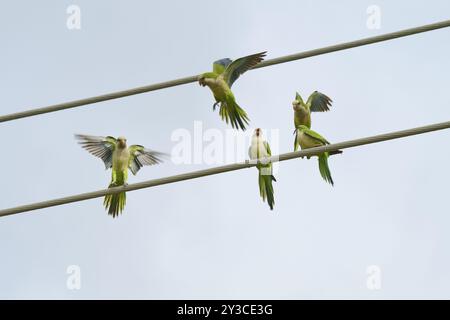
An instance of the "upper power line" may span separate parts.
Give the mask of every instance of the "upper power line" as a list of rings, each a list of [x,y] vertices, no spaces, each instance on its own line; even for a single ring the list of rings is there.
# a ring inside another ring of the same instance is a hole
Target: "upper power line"
[[[197,81],[197,75],[173,80],[135,88],[106,94],[97,96],[43,107],[0,116],[0,123],[38,115],[48,113],[54,112],[86,105],[148,92],[176,86],[191,83]],[[425,32],[448,27],[450,26],[450,20],[446,20],[440,22],[402,30],[377,36],[362,39],[325,47],[276,58],[264,61],[254,67],[254,69],[293,61],[310,57],[352,48],[389,40]]]
[[[0,210],[0,217],[40,209],[72,203],[105,196],[105,195],[131,191],[146,188],[188,180],[242,169],[256,166],[256,161],[247,161],[238,163],[215,167],[207,169],[176,175],[150,180],[124,186],[100,190],[41,202]],[[284,161],[305,156],[312,156],[327,152],[359,146],[426,133],[450,128],[450,121],[393,132],[328,145],[299,151],[286,153],[270,157],[271,162]]]

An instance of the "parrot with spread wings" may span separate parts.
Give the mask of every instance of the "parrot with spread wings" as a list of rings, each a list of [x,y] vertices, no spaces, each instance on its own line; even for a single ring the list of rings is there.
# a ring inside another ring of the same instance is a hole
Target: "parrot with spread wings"
[[[135,176],[140,168],[146,165],[154,165],[162,162],[162,158],[167,154],[147,149],[140,145],[132,145],[128,147],[126,138],[122,137],[115,138],[110,136],[105,137],[76,134],[75,137],[83,148],[93,155],[103,160],[106,169],[112,169],[112,178],[108,188],[110,188],[127,185],[128,171],[129,169]],[[104,205],[109,214],[116,218],[123,210],[126,203],[126,192],[106,195],[104,199]]]
[[[249,122],[247,114],[237,103],[231,88],[234,82],[244,73],[255,66],[263,60],[267,52],[261,52],[259,53],[243,57],[233,61],[227,58],[215,61],[213,64],[213,71],[204,73],[198,77],[198,81],[201,86],[208,86],[212,92],[216,101],[213,106],[213,111],[219,104],[219,113],[222,119],[226,121],[227,125],[229,122],[233,128],[238,129],[245,130]]]
[[[292,103],[293,108],[294,112],[294,122],[296,128],[301,125],[305,125],[306,127],[311,128],[311,112],[322,112],[329,111],[332,101],[328,96],[317,91],[314,91],[307,100],[306,105],[298,92],[297,91],[295,99]]]

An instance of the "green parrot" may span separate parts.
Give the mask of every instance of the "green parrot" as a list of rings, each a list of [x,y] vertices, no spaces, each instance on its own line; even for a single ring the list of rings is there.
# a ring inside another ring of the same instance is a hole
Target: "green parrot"
[[[295,136],[294,151],[297,151],[299,145],[302,149],[306,149],[325,145],[330,144],[326,139],[316,132],[310,129],[305,125],[299,125],[296,129]],[[329,155],[338,154],[342,153],[341,149],[336,151],[328,152],[321,153],[318,157],[319,170],[321,175],[324,180],[334,186],[334,184],[328,164],[328,159]]]
[[[250,122],[246,112],[238,105],[231,89],[232,85],[239,77],[239,76],[255,66],[265,59],[266,52],[259,53],[240,58],[234,61],[227,58],[216,61],[213,64],[213,72],[207,72],[202,74],[198,77],[198,81],[201,86],[208,86],[211,90],[216,101],[213,106],[213,111],[219,103],[220,105],[219,113],[222,119],[226,121],[227,125],[229,122],[233,128],[245,130],[245,126]]]
[[[91,154],[102,159],[105,165],[106,169],[112,168],[112,178],[108,188],[123,186],[127,185],[128,169],[135,175],[145,165],[153,165],[162,162],[161,158],[167,154],[147,149],[140,145],[132,145],[127,147],[126,138],[120,137],[116,139],[110,136],[105,137],[76,134],[75,138],[79,140],[79,144]],[[114,217],[118,216],[124,209],[126,202],[126,192],[106,195],[104,199],[104,207],[108,210],[108,214]]]
[[[267,202],[271,210],[273,210],[274,202],[274,192],[272,182],[276,180],[272,173],[272,162],[264,163],[265,158],[271,157],[271,152],[269,144],[263,139],[261,129],[257,128],[254,132],[249,150],[249,155],[250,159],[255,160],[259,159],[256,166],[259,172],[258,179],[259,184],[260,194],[264,202],[267,198]]]
[[[297,91],[295,99],[292,103],[294,111],[294,121],[295,127],[302,125],[304,125],[311,129],[311,112],[320,112],[329,111],[332,101],[328,96],[317,91],[314,91],[309,97],[305,105],[302,98]]]

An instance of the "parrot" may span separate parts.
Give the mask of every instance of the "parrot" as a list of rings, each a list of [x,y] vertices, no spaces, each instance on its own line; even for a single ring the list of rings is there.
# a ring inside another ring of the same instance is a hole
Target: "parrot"
[[[297,151],[299,144],[301,149],[305,149],[322,146],[330,144],[326,139],[316,132],[310,129],[305,125],[299,125],[296,129],[294,146],[294,151]],[[318,160],[319,170],[322,177],[325,181],[329,183],[333,186],[334,184],[328,164],[328,159],[329,155],[337,154],[341,154],[343,152],[340,150],[335,150],[337,151],[325,152],[319,155],[318,156]]]
[[[267,198],[267,202],[271,210],[273,210],[274,202],[274,192],[272,182],[276,180],[272,173],[272,162],[264,163],[264,158],[268,158],[271,157],[271,151],[268,142],[263,139],[261,129],[257,128],[254,132],[249,149],[249,155],[250,159],[254,160],[258,160],[257,164],[257,168],[259,172],[258,179],[259,187],[260,191],[260,195],[265,202]]]
[[[294,112],[294,121],[295,127],[300,125],[304,125],[311,129],[311,112],[320,112],[329,111],[332,101],[328,96],[317,91],[314,91],[309,97],[305,105],[302,98],[297,91],[295,99],[292,103]]]
[[[208,86],[214,95],[215,101],[213,105],[213,112],[217,106],[220,105],[219,113],[222,119],[226,121],[227,125],[229,122],[233,128],[238,129],[245,130],[249,122],[249,119],[247,114],[237,103],[231,89],[232,85],[239,77],[239,76],[255,66],[263,60],[267,52],[261,52],[259,53],[243,57],[233,61],[228,58],[218,60],[213,63],[213,71],[204,73],[198,76],[198,81],[200,86]]]
[[[106,170],[112,168],[112,177],[108,188],[127,186],[128,168],[135,176],[143,165],[153,165],[161,163],[166,154],[148,149],[140,145],[132,145],[127,148],[127,139],[124,137],[115,138],[111,136],[104,137],[102,136],[95,136],[76,134],[75,137],[83,148],[93,155],[100,158],[104,162]],[[106,195],[104,199],[104,205],[109,214],[114,218],[121,214],[126,204],[126,192]]]

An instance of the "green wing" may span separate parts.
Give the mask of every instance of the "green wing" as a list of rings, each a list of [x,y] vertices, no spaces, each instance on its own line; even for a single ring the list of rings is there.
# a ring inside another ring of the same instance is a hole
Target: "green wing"
[[[295,129],[294,132],[294,151],[298,151],[297,150],[299,146],[299,143],[297,137],[297,130],[299,129]]]
[[[152,165],[157,164],[162,162],[162,157],[166,156],[166,154],[148,149],[147,149],[140,145],[133,145],[129,147],[130,157],[128,166],[135,176],[139,170],[145,165]]]
[[[309,97],[306,104],[309,107],[310,111],[316,112],[320,112],[329,111],[329,107],[331,106],[332,100],[327,96],[317,91],[314,91]]]
[[[266,52],[261,52],[259,53],[240,58],[230,63],[226,68],[223,74],[223,76],[230,88],[233,84],[239,77],[239,76],[255,66],[262,61],[263,61],[266,54]]]
[[[75,137],[79,142],[79,144],[91,154],[102,159],[105,165],[105,168],[108,169],[112,167],[112,158],[113,152],[116,146],[116,142],[117,142],[115,138],[110,136],[105,137],[99,136],[95,136],[76,134]]]
[[[232,60],[228,58],[224,58],[216,61],[213,64],[213,72],[217,74],[222,74],[225,70],[232,62]]]
[[[301,102],[299,103],[304,104],[304,102],[301,96],[297,91],[296,93],[295,100]]]
[[[264,141],[263,144],[265,148],[268,155],[271,156],[271,151],[270,146],[267,141]]]
[[[303,129],[303,133],[312,138],[315,140],[316,140],[323,144],[330,144],[326,139],[316,132],[310,129]]]

